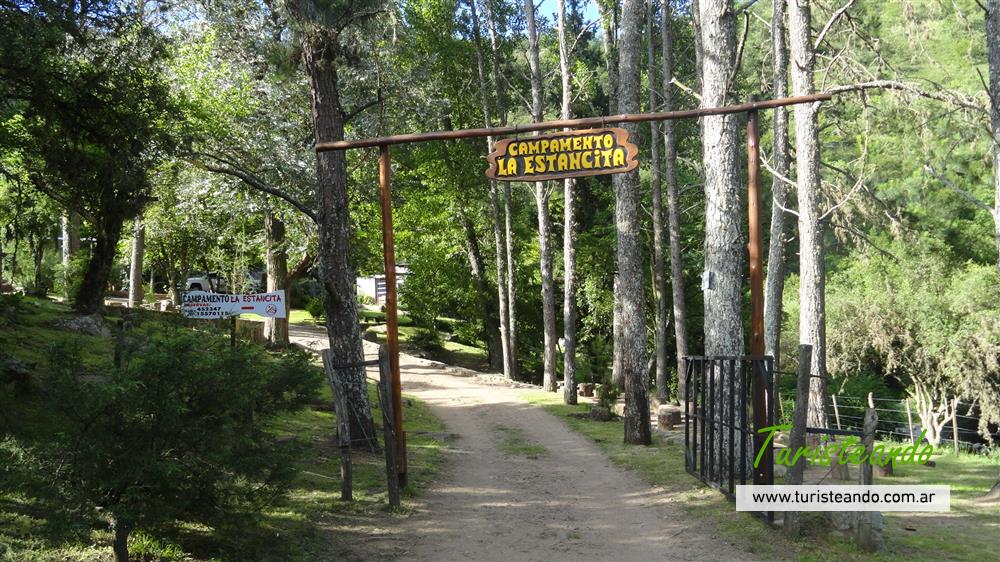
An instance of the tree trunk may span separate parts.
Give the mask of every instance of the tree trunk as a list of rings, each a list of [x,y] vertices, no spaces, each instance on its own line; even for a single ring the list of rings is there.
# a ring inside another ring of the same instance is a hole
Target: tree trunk
[[[516,289],[513,228],[511,187],[509,182],[503,182],[504,234],[507,292],[507,323],[509,327],[508,340],[509,363],[510,367],[508,376],[512,379],[516,379],[518,375],[516,340]],[[492,73],[495,91],[496,112],[500,126],[505,126],[507,122],[506,106],[499,61],[501,57],[495,14],[492,4],[492,0],[485,0],[487,22],[489,27],[492,55]]]
[[[121,234],[124,218],[107,216],[103,225],[94,225],[97,232],[95,243],[83,280],[74,299],[74,309],[83,314],[94,314],[103,308],[105,291],[117,251],[117,247]]]
[[[668,322],[664,243],[663,238],[663,217],[662,188],[660,171],[661,163],[659,148],[659,124],[653,120],[650,124],[651,133],[650,142],[651,180],[650,179],[653,232],[653,252],[655,312],[654,326],[656,395],[659,403],[665,403],[668,399],[667,378],[668,374],[667,357],[667,334]],[[654,32],[655,0],[647,0],[647,37],[648,111],[657,111],[656,67]]]
[[[820,159],[816,108],[814,104],[798,104],[794,109],[796,133],[796,162],[798,205],[800,292],[800,344],[812,345],[809,421],[809,427],[827,427],[826,403],[825,320],[825,282],[823,226],[821,222],[819,165]],[[808,95],[814,93],[813,73],[814,59],[811,28],[811,9],[809,0],[796,0],[790,3],[789,17],[793,95]]]
[[[741,175],[738,163],[739,151],[737,129],[740,117],[735,114],[703,117],[703,141],[706,205],[705,246],[705,270],[711,276],[710,287],[705,290],[705,347],[707,355],[742,355],[744,350],[742,328],[742,288],[743,276],[742,259],[746,247],[741,229]],[[699,0],[703,50],[702,107],[726,106],[728,89],[735,62],[735,16],[731,0]]]
[[[567,177],[564,181],[564,291],[563,312],[564,334],[563,342],[564,364],[564,404],[577,404],[577,396],[575,380],[576,362],[577,318],[576,295],[575,212],[575,180]],[[572,100],[570,60],[566,38],[566,15],[565,0],[558,0],[558,28],[562,95],[561,102],[561,119],[568,119],[572,116],[570,105]]]
[[[500,342],[502,358],[495,358],[491,350],[490,355],[491,368],[495,370],[501,369],[507,379],[511,378],[511,360],[509,343],[510,332],[504,248],[505,244],[498,199],[498,190],[497,181],[490,180],[489,189],[490,207],[492,218],[495,254],[496,278],[499,315]],[[473,34],[475,39],[480,95],[485,127],[491,127],[490,103],[486,77],[483,48],[476,5],[476,0],[468,0],[471,13]],[[498,68],[494,67],[494,79],[497,83],[496,95],[500,96]],[[494,137],[487,137],[488,152],[493,152]]]
[[[537,208],[540,254],[540,262],[542,293],[544,346],[543,365],[543,389],[552,392],[556,390],[555,370],[556,366],[556,326],[551,237],[551,222],[548,208],[551,189],[547,182],[536,182],[534,191]],[[543,100],[544,95],[539,57],[539,47],[533,0],[525,0],[525,14],[528,36],[528,55],[531,79],[532,99],[531,113],[533,122],[540,122],[544,120]]]
[[[679,211],[680,205],[677,181],[677,157],[675,127],[674,120],[664,121],[663,137],[668,211],[667,215],[670,250],[671,276],[671,283],[677,366],[677,383],[678,401],[682,402],[686,394],[683,357],[688,355],[683,264],[681,252]],[[672,104],[673,40],[671,4],[669,0],[661,0],[662,79],[663,111],[670,111],[674,109]]]
[[[735,115],[706,116],[702,121],[706,208],[704,253],[705,271],[709,277],[704,293],[704,323],[705,353],[709,356],[738,356],[744,354],[744,342],[742,330],[743,262],[746,244],[741,228],[742,208],[740,194],[742,189],[737,128],[742,116]],[[735,15],[731,0],[699,0],[701,43],[704,50],[702,61],[702,107],[726,106],[730,79],[735,68]],[[721,482],[728,476],[728,455],[736,452],[725,431],[716,433],[716,442],[708,445],[720,451],[716,472],[709,477]],[[722,382],[738,374],[717,369],[715,379],[720,407],[716,408],[713,423],[720,424],[730,415],[728,389]]]
[[[619,1],[607,2],[599,1],[597,4],[602,26],[602,46],[608,79],[607,90],[609,105],[609,112],[613,113],[619,105],[618,98],[619,71],[618,30]]]
[[[608,104],[608,113],[615,113],[619,106],[619,66],[618,33],[619,1],[610,2],[597,2],[602,26],[602,47],[605,60],[608,82],[607,86]],[[620,362],[623,355],[621,348],[620,335],[620,308],[616,304],[613,308],[613,358],[611,382],[619,387],[624,387],[623,373]],[[618,273],[615,274],[613,292],[618,295]]]
[[[61,217],[62,237],[61,245],[63,272],[63,277],[65,292],[64,296],[67,298],[73,297],[68,293],[70,280],[69,278],[71,259],[79,250],[80,246],[80,238],[79,234],[80,224],[80,219],[77,213],[71,211]]]
[[[985,21],[990,79],[991,119],[993,142],[993,155],[995,196],[993,210],[993,215],[995,231],[995,241],[998,253],[997,270],[1000,275],[1000,0],[987,0]]]
[[[507,271],[506,279],[507,283],[508,309],[510,332],[509,338],[510,370],[510,379],[518,379],[519,369],[517,349],[517,336],[516,311],[517,307],[516,292],[516,269],[514,231],[513,232],[512,194],[509,182],[504,182],[503,186],[504,204],[506,257]]]
[[[44,278],[43,265],[45,244],[46,240],[46,236],[37,236],[30,245],[33,261],[33,281],[32,294],[40,298],[44,298],[47,293],[47,284]]]
[[[142,276],[145,245],[145,228],[144,224],[140,218],[135,221],[130,268],[128,304],[128,308],[134,308],[141,305],[143,300],[143,289],[144,289]]]
[[[266,209],[264,225],[265,231],[267,291],[285,290],[288,284],[288,274],[287,251],[285,243],[285,223],[276,217],[271,209]],[[283,348],[289,346],[288,311],[288,301],[290,295],[286,290],[286,318],[278,318],[264,317],[264,332],[266,340],[273,346]]]
[[[319,254],[317,276],[325,291],[326,324],[332,357],[336,364],[359,363],[364,360],[362,339],[357,320],[356,275],[351,259],[351,225],[347,193],[346,156],[343,151],[317,152]],[[328,28],[314,26],[305,15],[311,9],[291,2],[290,9],[307,29],[303,42],[302,55],[310,78],[312,115],[317,143],[344,139],[344,114],[339,97],[335,42],[336,34]],[[364,368],[345,369],[343,381],[351,412],[351,437],[354,444],[377,448]]]
[[[499,328],[499,322],[496,316],[496,309],[493,305],[493,300],[488,296],[492,293],[485,277],[485,267],[480,246],[475,228],[471,220],[463,209],[459,218],[464,230],[471,274],[475,282],[482,312],[482,323],[483,338],[487,346],[489,364],[490,370],[497,371],[503,368],[503,350]]]
[[[632,444],[649,444],[651,440],[648,395],[648,379],[646,371],[646,318],[639,204],[639,170],[614,176],[618,279],[614,305],[619,309],[620,353],[619,367],[624,381],[624,442]],[[633,113],[640,110],[641,33],[643,26],[643,4],[641,0],[625,0],[623,4],[620,43],[620,70],[618,96],[620,113]],[[639,138],[639,127],[634,124],[625,124],[631,138]]]
[[[115,518],[112,522],[113,538],[113,551],[116,562],[129,562],[130,557],[128,547],[128,539],[133,529],[132,526]]]
[[[691,0],[691,12],[695,51],[695,69],[696,89],[701,92],[703,85],[704,49],[702,27],[701,23],[702,13],[700,9],[699,0]]]
[[[765,354],[774,357],[774,370],[779,371],[780,347],[780,337],[782,321],[782,299],[785,277],[785,213],[783,208],[787,208],[788,187],[784,180],[776,176],[772,180],[772,203],[764,306]],[[772,0],[771,30],[773,59],[773,98],[787,97],[788,54],[785,36],[785,0]],[[772,161],[774,170],[784,177],[789,177],[789,144],[787,107],[778,107],[773,110],[773,136]]]

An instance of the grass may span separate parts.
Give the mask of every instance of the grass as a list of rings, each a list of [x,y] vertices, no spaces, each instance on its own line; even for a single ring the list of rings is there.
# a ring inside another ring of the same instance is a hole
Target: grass
[[[524,437],[524,433],[520,428],[497,425],[494,429],[500,436],[500,446],[501,450],[510,455],[523,456],[530,458],[536,458],[547,453],[545,447],[540,444],[531,441]]]
[[[306,310],[292,308],[289,313],[289,323],[294,324],[317,325],[323,325],[326,320],[322,316],[318,318],[314,317]],[[358,312],[359,322],[363,325],[367,325],[380,324],[386,322],[386,313],[382,311],[375,311],[359,308]],[[398,321],[401,326],[413,325],[413,321],[411,317],[404,313],[398,315]]]
[[[696,519],[702,526],[755,557],[766,559],[831,560],[964,560],[979,559],[994,551],[996,539],[1000,534],[1000,506],[977,505],[976,497],[986,492],[997,477],[997,465],[985,457],[969,455],[935,454],[936,467],[898,466],[895,476],[876,480],[880,484],[939,484],[952,486],[952,512],[947,514],[885,513],[885,551],[874,555],[863,553],[856,549],[850,537],[829,529],[821,514],[809,514],[804,523],[804,538],[794,542],[758,518],[735,512],[735,506],[720,493],[706,486],[685,471],[683,459],[683,442],[673,442],[654,435],[654,445],[645,447],[622,443],[623,425],[621,421],[597,422],[573,416],[588,411],[589,405],[570,406],[562,404],[560,395],[538,391],[525,394],[526,400],[563,419],[570,428],[592,439],[618,466],[634,472],[682,505],[687,516]]]
[[[395,513],[388,512],[384,458],[381,453],[355,452],[353,456],[354,478],[354,502],[340,501],[340,458],[333,440],[336,424],[329,387],[322,385],[319,398],[305,408],[275,419],[273,429],[281,435],[294,436],[306,442],[306,450],[298,464],[298,472],[285,497],[260,510],[253,518],[225,528],[211,528],[179,520],[160,529],[135,532],[129,541],[133,559],[146,561],[189,560],[324,560],[353,557],[346,549],[352,544],[361,544],[373,529],[392,529],[394,520],[412,510],[414,497],[427,486],[442,463],[446,440],[443,424],[431,414],[424,403],[405,395],[404,415],[408,439],[408,483],[404,489],[402,509]],[[90,561],[111,559],[111,533],[105,528],[87,526],[47,510],[43,503],[4,481],[4,467],[0,465],[0,560],[35,561]],[[72,315],[65,305],[26,298],[22,312],[14,321],[0,316],[0,350],[37,371],[46,365],[46,349],[51,345],[79,340],[85,351],[84,360],[97,371],[111,367],[113,346],[109,339],[79,335],[53,327],[55,320]],[[45,413],[28,398],[13,399],[12,384],[0,379],[0,436],[16,423],[22,432],[35,421],[42,428]],[[378,405],[374,386],[369,386],[371,404]],[[381,412],[375,410],[375,420],[381,420]]]
[[[431,343],[432,338],[429,330],[424,328],[412,326],[400,326],[399,333],[401,350],[405,353],[423,355],[446,364],[479,371],[488,371],[488,356],[485,350],[454,341],[438,340]],[[367,328],[366,337],[379,343],[386,343],[385,324]]]

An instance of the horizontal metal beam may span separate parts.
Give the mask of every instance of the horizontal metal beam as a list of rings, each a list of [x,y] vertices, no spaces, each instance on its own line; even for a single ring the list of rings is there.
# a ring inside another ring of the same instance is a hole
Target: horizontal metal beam
[[[349,141],[318,142],[314,149],[319,152],[442,140],[504,136],[530,132],[572,128],[583,128],[604,127],[610,124],[673,120],[745,112],[798,104],[826,101],[833,97],[828,93],[816,94],[750,102],[728,106],[675,111],[632,114],[622,114],[609,116],[550,121],[503,127],[440,131],[425,133],[416,133]]]

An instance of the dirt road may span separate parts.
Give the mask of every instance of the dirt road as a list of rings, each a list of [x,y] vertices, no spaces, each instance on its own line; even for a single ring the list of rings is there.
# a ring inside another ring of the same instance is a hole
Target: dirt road
[[[569,430],[561,420],[526,402],[520,397],[524,390],[479,384],[473,377],[459,376],[439,364],[403,355],[400,359],[404,392],[425,401],[457,437],[451,447],[447,464],[436,485],[420,497],[417,513],[401,523],[403,540],[396,536],[393,550],[400,558],[410,560],[494,560],[513,561],[598,560],[745,560],[749,556],[686,519],[680,504],[612,464],[593,442]],[[292,333],[299,344],[321,346],[323,341]]]

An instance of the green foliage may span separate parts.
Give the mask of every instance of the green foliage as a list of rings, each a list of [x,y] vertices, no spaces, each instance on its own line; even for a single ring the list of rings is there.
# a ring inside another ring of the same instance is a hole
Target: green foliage
[[[1000,304],[1000,285],[996,281],[996,272],[993,267],[953,261],[943,244],[927,237],[890,244],[891,256],[876,253],[857,255],[833,280],[827,297],[829,360],[831,370],[845,376],[865,374],[888,378],[902,385],[910,392],[928,390],[936,401],[945,396],[979,400],[982,414],[980,432],[987,434],[987,424],[1000,420]]]
[[[356,296],[356,300],[359,305],[375,305],[375,299],[369,295],[365,294],[359,294]]]
[[[126,333],[121,367],[107,371],[90,371],[81,360],[81,342],[75,341],[53,345],[41,386],[49,430],[42,438],[4,446],[25,481],[70,517],[85,520],[104,517],[118,530],[144,529],[151,532],[176,518],[213,523],[241,520],[278,497],[294,474],[293,461],[301,447],[294,439],[279,439],[267,425],[275,416],[300,408],[317,393],[322,375],[304,352],[286,354],[276,361],[256,346],[229,347],[225,339],[170,326],[149,324]]]
[[[72,255],[69,261],[68,266],[64,267],[61,262],[55,269],[55,283],[54,288],[57,293],[67,298],[78,293],[90,258],[89,252],[81,250]]]
[[[325,316],[325,305],[322,297],[310,297],[306,303],[305,308],[307,312],[311,315],[313,319],[319,319]]]

